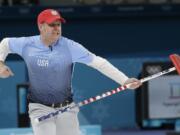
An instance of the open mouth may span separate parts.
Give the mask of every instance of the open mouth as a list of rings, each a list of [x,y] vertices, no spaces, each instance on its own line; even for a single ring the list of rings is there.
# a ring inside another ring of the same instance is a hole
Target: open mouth
[[[59,35],[61,33],[59,32],[54,32],[51,34],[55,35]]]

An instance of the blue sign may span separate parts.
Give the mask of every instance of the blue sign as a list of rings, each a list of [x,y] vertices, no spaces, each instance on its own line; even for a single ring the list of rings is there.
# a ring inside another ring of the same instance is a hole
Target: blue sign
[[[88,125],[84,126],[81,126],[80,128],[81,132],[81,135],[101,135],[101,126],[99,125]]]

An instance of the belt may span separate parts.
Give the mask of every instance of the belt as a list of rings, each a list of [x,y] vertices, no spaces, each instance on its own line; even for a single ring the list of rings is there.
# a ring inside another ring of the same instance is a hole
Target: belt
[[[40,103],[40,104],[44,104],[43,105],[55,108],[60,108],[68,105],[72,103],[74,101],[72,100],[74,99],[70,98],[66,100],[61,103],[57,103],[47,104]],[[30,99],[29,98],[29,103],[38,103],[40,102],[36,102]]]

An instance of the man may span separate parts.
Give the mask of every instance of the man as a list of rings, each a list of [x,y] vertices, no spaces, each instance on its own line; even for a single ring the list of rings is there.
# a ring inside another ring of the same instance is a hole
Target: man
[[[12,76],[13,74],[9,67],[4,64],[5,59],[9,53],[15,53],[21,56],[25,61],[27,65],[29,77],[30,85],[28,93],[29,107],[29,114],[31,121],[33,130],[35,135],[79,135],[79,125],[77,117],[78,112],[78,108],[76,108],[50,119],[37,123],[35,121],[36,118],[54,111],[57,109],[74,104],[73,101],[71,86],[71,81],[73,69],[73,64],[76,62],[82,63],[92,67],[96,69],[113,80],[122,85],[129,84],[129,89],[134,89],[140,86],[141,82],[134,78],[129,78],[103,58],[96,55],[90,52],[81,45],[74,41],[64,37],[61,34],[61,23],[65,23],[65,19],[55,10],[51,9],[46,9],[39,14],[37,20],[38,27],[40,32],[40,35],[28,37],[10,38],[5,38],[1,41],[0,46],[0,78],[6,78]]]

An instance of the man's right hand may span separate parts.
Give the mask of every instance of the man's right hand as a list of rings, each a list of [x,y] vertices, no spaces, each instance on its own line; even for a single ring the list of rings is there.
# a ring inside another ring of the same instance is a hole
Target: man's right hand
[[[0,78],[7,78],[14,75],[10,68],[4,64],[5,63],[1,61],[0,64]]]

